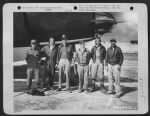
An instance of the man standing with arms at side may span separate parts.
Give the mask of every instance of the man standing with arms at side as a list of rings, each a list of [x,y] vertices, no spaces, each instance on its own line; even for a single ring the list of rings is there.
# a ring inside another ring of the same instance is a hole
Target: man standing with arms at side
[[[87,49],[86,47],[85,49],[85,43],[86,42],[82,41],[80,43],[80,49],[76,52],[75,57],[75,59],[78,63],[77,67],[77,71],[79,76],[79,85],[78,92],[81,93],[84,89],[85,93],[88,93],[88,85],[89,71],[89,65],[90,57],[91,59],[90,53]]]
[[[65,34],[63,34],[62,37],[62,44],[58,47],[57,62],[59,70],[59,78],[58,87],[57,91],[61,91],[62,89],[62,77],[65,73],[66,79],[66,88],[64,90],[71,92],[70,87],[70,78],[71,74],[70,76],[71,68],[71,64],[73,56],[73,49],[71,44],[70,46],[67,42],[67,38]]]
[[[120,76],[121,68],[123,61],[123,56],[121,48],[116,45],[116,39],[112,39],[111,40],[110,39],[111,45],[112,46],[107,49],[106,58],[105,62],[106,60],[105,66],[106,64],[106,68],[108,71],[108,79],[109,85],[107,94],[113,94],[114,92],[114,88],[115,90],[116,92],[115,97],[118,98],[119,98],[122,93],[120,87]],[[113,80],[115,80],[115,88],[114,85],[114,84]]]
[[[55,42],[54,37],[50,37],[49,40],[49,45],[44,46],[41,50],[41,51],[46,58],[46,60],[44,57],[41,59],[45,60],[45,75],[42,75],[46,77],[43,77],[44,84],[43,82],[44,85],[45,83],[46,89],[50,90],[49,89],[53,90],[53,83],[55,75],[56,57],[57,59],[57,49],[55,45]]]
[[[40,87],[39,76],[39,69],[40,55],[40,50],[37,46],[37,41],[33,39],[32,41],[31,39],[31,47],[30,49],[26,51],[26,59],[25,57],[27,64],[27,82],[28,92],[30,91],[32,84],[33,75],[35,76],[36,84],[36,88],[39,88]]]
[[[100,82],[100,88],[101,92],[105,93],[103,92],[105,92],[104,85],[104,60],[106,55],[106,51],[105,47],[101,44],[101,40],[100,37],[96,37],[95,40],[95,45],[92,49],[91,51],[91,55],[93,62],[91,66],[91,87],[90,92],[93,92],[95,88],[95,83],[97,75],[98,77],[98,78]]]

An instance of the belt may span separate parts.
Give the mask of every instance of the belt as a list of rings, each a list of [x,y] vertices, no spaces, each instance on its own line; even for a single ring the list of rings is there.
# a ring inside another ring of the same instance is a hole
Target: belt
[[[78,64],[81,66],[87,66],[89,64]]]

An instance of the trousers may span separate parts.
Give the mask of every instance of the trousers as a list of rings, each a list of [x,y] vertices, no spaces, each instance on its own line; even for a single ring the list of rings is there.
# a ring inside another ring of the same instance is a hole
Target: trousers
[[[59,78],[58,87],[61,88],[62,88],[62,78],[64,74],[66,77],[66,88],[69,89],[70,87],[70,77],[71,65],[70,61],[67,59],[60,59],[58,69],[59,67]]]
[[[116,64],[118,65],[112,65],[108,64],[108,79],[109,85],[108,90],[110,91],[114,91],[114,88],[116,92],[120,92],[120,77],[121,69],[120,65]]]
[[[89,66],[88,65],[82,66],[78,64],[77,69],[79,77],[79,90],[83,89],[87,90],[88,88],[88,82],[89,70]]]
[[[28,88],[31,88],[32,84],[32,80],[34,76],[35,77],[36,87],[38,88],[40,86],[39,77],[39,66],[38,65],[36,66],[30,67],[32,66],[28,67],[27,68],[27,83],[26,83]]]
[[[91,65],[91,80],[96,80],[97,76],[100,82],[100,86],[104,86],[104,63],[99,62],[101,61],[96,60],[96,62]]]

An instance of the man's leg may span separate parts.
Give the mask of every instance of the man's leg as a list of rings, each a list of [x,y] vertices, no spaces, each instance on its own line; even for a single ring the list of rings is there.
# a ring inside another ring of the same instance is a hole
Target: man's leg
[[[104,82],[104,64],[103,63],[99,63],[98,69],[98,73],[100,84],[100,91],[103,93],[107,92],[105,91]]]
[[[66,60],[65,65],[65,69],[66,81],[66,89],[69,89],[70,87],[70,69],[71,69],[69,60]]]
[[[56,91],[61,91],[62,87],[62,79],[63,73],[63,69],[64,65],[63,67],[63,62],[60,58],[59,64],[58,68],[59,66],[59,77],[58,86],[58,90]]]
[[[50,77],[50,68],[48,64],[46,66],[46,75],[45,79],[46,83],[46,89],[48,89],[49,91],[50,87],[50,83],[49,85]]]
[[[79,79],[79,85],[78,89],[79,93],[82,92],[83,80],[83,75],[84,77],[83,72],[83,67],[79,65],[78,64],[77,68]]]
[[[34,73],[36,85],[36,88],[40,88],[40,84],[39,73],[39,66],[35,67],[34,68]]]
[[[123,92],[121,92],[120,83],[120,71],[121,73],[120,66],[119,65],[115,65],[114,68],[114,73],[115,81],[115,85],[116,97],[120,97],[121,93]]]
[[[55,69],[52,65],[50,68],[50,76],[49,81],[50,89],[54,90],[53,89],[53,84],[55,73]]]
[[[71,71],[70,73],[71,69],[70,61],[68,60],[66,60],[65,64],[65,68],[66,82],[66,90],[69,90],[70,88],[70,78],[71,74],[70,76]]]
[[[85,92],[88,93],[88,81],[89,71],[89,67],[88,66],[84,66],[84,82],[82,83],[84,83],[83,87]]]
[[[106,93],[110,94],[114,93],[114,89],[113,80],[113,66],[109,65],[108,66],[108,83],[109,81],[108,92]]]
[[[32,68],[28,67],[27,70],[27,81],[26,82],[28,90],[32,89],[31,88],[32,82],[33,70]]]
[[[96,63],[93,63],[91,67],[91,86],[90,84],[91,88],[90,86],[90,92],[93,92],[95,88],[95,83],[97,75],[97,71],[98,67]]]
[[[45,88],[46,87],[46,83],[45,80],[46,82],[45,78],[46,74],[45,75],[46,71],[44,70],[46,70],[45,65],[40,65],[40,78],[41,88]]]

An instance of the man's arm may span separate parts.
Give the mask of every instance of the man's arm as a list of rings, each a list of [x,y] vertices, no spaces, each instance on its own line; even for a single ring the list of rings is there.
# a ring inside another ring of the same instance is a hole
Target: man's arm
[[[103,47],[104,48],[103,55],[103,61],[105,59],[106,55],[106,49],[107,48]]]
[[[41,61],[42,60],[46,61],[44,60],[46,60],[45,53],[45,47],[42,47],[40,51],[41,56],[40,54]]]
[[[26,51],[26,55],[25,59],[28,65],[29,56],[28,55],[28,51]]]
[[[94,54],[94,46],[91,50],[90,57],[93,58]]]
[[[107,48],[105,59],[105,66],[108,66],[108,61],[109,55],[108,51],[109,52]]]
[[[123,54],[121,48],[119,50],[119,55],[120,59],[119,64],[121,66],[123,62],[124,59]]]
[[[88,58],[89,62],[92,57],[92,54],[88,49]]]
[[[56,57],[57,55],[56,61],[57,66],[58,65],[60,58],[60,46],[58,46],[57,53]]]

